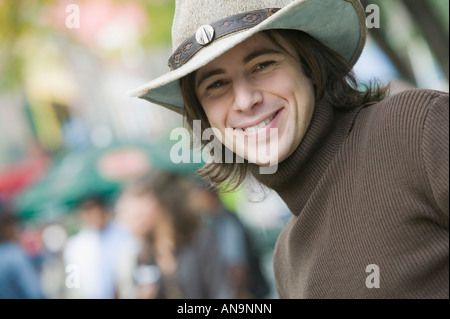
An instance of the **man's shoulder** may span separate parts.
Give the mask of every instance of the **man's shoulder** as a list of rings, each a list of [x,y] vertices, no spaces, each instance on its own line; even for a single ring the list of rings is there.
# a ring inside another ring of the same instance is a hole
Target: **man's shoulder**
[[[390,122],[395,123],[395,126],[404,124],[409,126],[411,121],[424,119],[431,108],[435,105],[437,101],[448,105],[448,93],[435,90],[423,89],[410,89],[394,94],[375,104],[365,108],[365,112],[369,115],[369,120],[373,125],[380,121],[386,124]]]
[[[426,109],[433,104],[436,99],[448,99],[448,93],[436,90],[426,89],[409,89],[394,94],[381,101],[377,105],[378,107],[396,109],[400,110],[407,109],[413,109],[416,111],[419,109]]]

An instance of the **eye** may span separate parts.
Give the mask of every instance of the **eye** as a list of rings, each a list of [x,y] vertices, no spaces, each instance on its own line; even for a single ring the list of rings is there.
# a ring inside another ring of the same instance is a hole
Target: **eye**
[[[276,62],[272,61],[265,61],[265,62],[258,64],[254,69],[255,72],[261,71],[268,68],[269,67],[271,66]]]
[[[207,90],[219,88],[226,84],[227,83],[223,80],[219,80],[217,81],[216,81],[211,84],[207,87]]]

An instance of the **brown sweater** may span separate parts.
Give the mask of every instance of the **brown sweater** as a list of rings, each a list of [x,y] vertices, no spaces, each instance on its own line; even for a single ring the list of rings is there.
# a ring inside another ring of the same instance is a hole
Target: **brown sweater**
[[[274,255],[274,267],[277,290],[281,298],[449,298],[449,107],[448,94],[429,90],[410,90],[389,98],[373,106],[347,111],[339,110],[323,103],[317,102],[312,122],[304,139],[294,154],[280,164],[274,175],[258,175],[256,169],[252,170],[257,179],[277,192],[285,201],[293,214],[278,240]]]

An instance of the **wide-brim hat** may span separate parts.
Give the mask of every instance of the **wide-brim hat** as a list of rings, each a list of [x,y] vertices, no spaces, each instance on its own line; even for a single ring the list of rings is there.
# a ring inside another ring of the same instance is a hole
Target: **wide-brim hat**
[[[355,64],[363,49],[367,32],[364,9],[358,0],[200,0],[177,0],[172,29],[172,41],[173,53],[169,60],[169,72],[129,92],[129,96],[141,98],[166,107],[181,114],[184,106],[180,85],[180,79],[204,66],[232,48],[259,32],[272,29],[289,29],[300,30],[310,35],[345,58],[351,67]]]

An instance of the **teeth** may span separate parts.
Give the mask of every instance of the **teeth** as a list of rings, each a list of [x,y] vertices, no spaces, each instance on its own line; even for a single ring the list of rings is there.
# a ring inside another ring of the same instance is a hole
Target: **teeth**
[[[275,118],[276,114],[274,114],[274,115],[269,118],[268,118],[260,123],[254,126],[248,127],[244,129],[242,129],[246,132],[253,132],[258,130],[264,127],[271,121]]]

